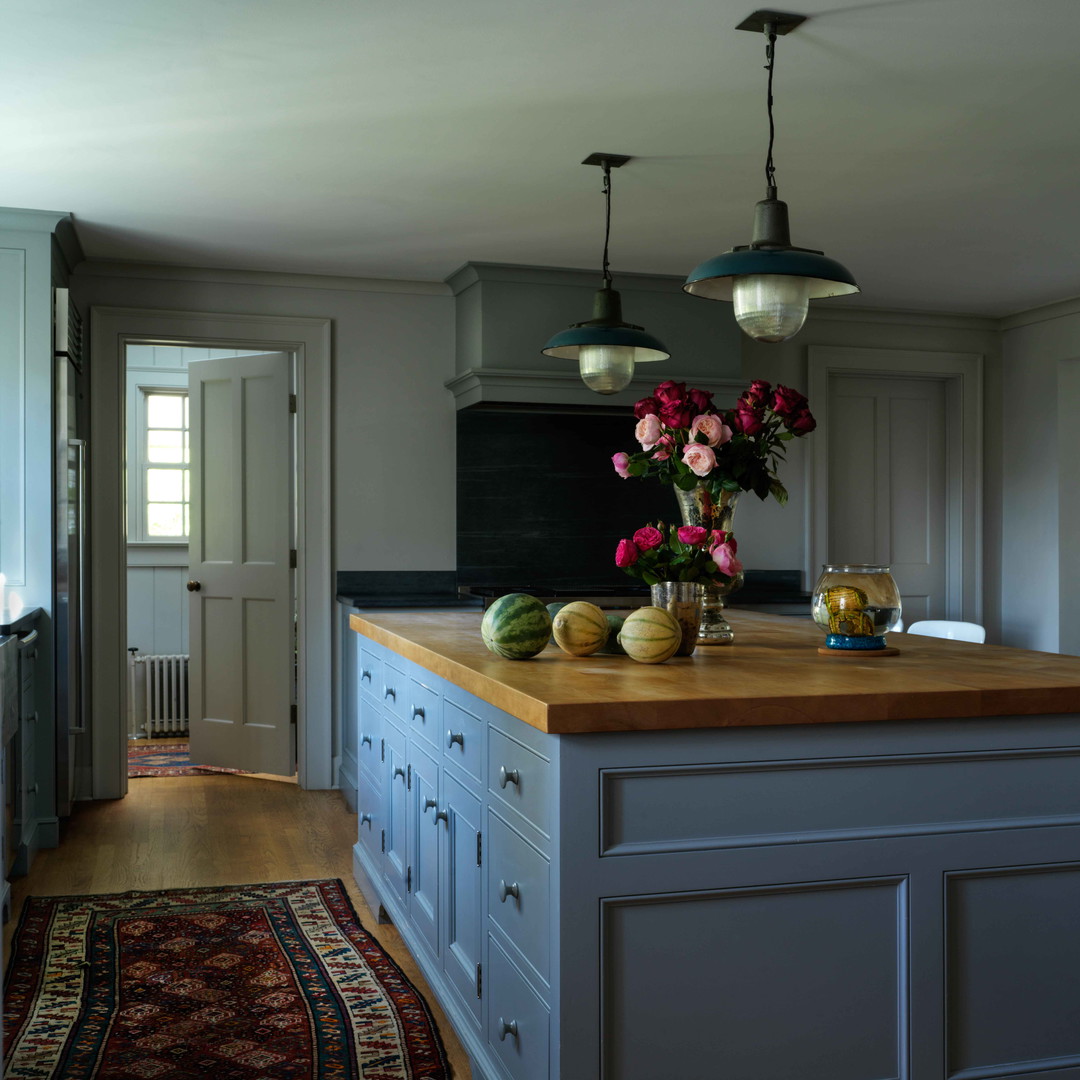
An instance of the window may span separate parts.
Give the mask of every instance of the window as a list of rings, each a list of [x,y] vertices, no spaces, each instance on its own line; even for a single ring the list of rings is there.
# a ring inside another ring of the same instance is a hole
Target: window
[[[138,454],[140,476],[138,536],[145,541],[186,541],[190,531],[190,443],[188,394],[181,390],[144,387],[141,413],[146,420],[141,426]]]

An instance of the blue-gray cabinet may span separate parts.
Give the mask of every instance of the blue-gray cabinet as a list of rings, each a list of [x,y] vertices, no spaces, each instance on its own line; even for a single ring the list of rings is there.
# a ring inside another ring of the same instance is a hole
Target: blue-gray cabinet
[[[883,1080],[988,1080],[992,1077],[1071,1080],[1080,1076],[1080,719],[1078,714],[556,735],[545,734],[359,634],[353,659],[361,673],[357,725],[360,825],[354,860],[356,878],[375,909],[380,903],[400,930],[484,1080]]]

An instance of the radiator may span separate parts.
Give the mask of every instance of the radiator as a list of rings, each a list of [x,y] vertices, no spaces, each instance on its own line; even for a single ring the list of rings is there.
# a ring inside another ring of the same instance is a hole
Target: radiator
[[[132,657],[132,682],[133,726],[136,732],[147,737],[160,734],[182,734],[188,732],[188,655],[150,655]]]

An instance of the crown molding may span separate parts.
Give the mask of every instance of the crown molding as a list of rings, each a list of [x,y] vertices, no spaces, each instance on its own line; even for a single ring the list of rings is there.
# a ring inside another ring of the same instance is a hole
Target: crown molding
[[[479,282],[494,281],[537,286],[574,286],[598,289],[602,286],[600,270],[595,270],[481,262],[467,262],[444,280],[455,296]],[[683,276],[620,272],[613,276],[613,286],[620,291],[680,292],[685,280]]]
[[[71,216],[68,212],[4,207],[0,207],[0,228],[5,229],[52,233],[60,222],[66,219],[70,221]]]
[[[1071,316],[1080,315],[1080,296],[1012,314],[999,320],[999,327],[1003,332],[1025,326]]]
[[[341,276],[234,269],[210,268],[176,265],[90,259],[80,263],[74,274],[79,277],[124,278],[197,282],[201,284],[220,284],[267,287],[446,296],[452,295],[449,287],[441,282]]]

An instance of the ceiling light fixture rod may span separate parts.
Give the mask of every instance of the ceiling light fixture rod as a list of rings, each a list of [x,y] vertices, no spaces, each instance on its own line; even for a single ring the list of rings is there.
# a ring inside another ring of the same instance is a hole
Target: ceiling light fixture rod
[[[611,218],[611,169],[620,167],[631,160],[631,156],[599,153],[593,153],[583,160],[582,164],[599,166],[603,171],[603,192],[605,199],[605,227],[602,262],[602,280],[604,289],[610,289],[612,281],[609,260],[609,249]]]

